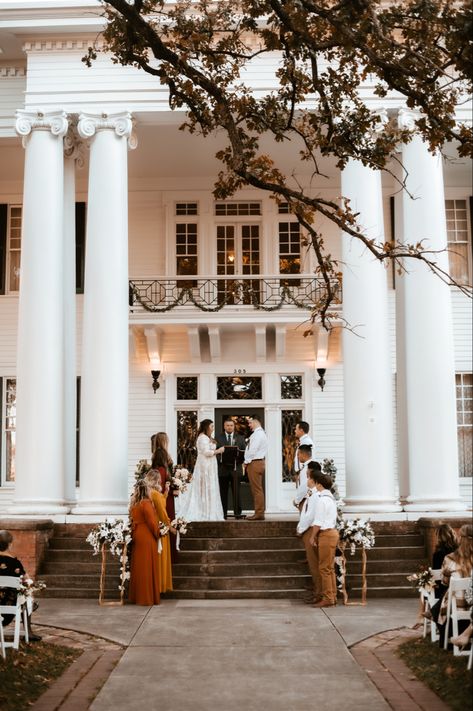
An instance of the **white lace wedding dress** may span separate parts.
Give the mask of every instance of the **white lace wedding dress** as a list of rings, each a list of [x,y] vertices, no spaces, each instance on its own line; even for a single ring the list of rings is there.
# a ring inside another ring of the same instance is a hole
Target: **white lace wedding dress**
[[[218,475],[218,467],[215,452],[216,446],[207,435],[201,433],[197,439],[197,459],[194,467],[192,480],[186,492],[178,497],[177,506],[177,515],[188,521],[224,521],[223,508],[221,502]]]

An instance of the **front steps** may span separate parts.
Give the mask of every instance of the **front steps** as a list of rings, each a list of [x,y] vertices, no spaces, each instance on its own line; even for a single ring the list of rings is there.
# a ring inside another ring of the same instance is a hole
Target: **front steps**
[[[294,535],[296,523],[292,521],[242,521],[191,524],[187,536],[181,538],[181,549],[177,562],[173,567],[174,591],[169,597],[188,599],[269,598],[294,599],[301,598],[310,579],[301,541]],[[49,597],[98,598],[101,555],[93,556],[91,547],[84,541],[93,524],[59,524],[54,526],[54,534],[39,577],[48,585],[43,595]],[[367,553],[368,597],[403,597],[416,595],[406,579],[407,575],[416,571],[425,558],[423,537],[415,531],[415,522],[377,522],[373,524],[376,534],[376,547]],[[361,556],[358,550],[354,556],[347,555],[347,584],[350,596],[355,598],[361,595]],[[119,560],[108,556],[106,587],[106,597],[112,599],[118,598]]]

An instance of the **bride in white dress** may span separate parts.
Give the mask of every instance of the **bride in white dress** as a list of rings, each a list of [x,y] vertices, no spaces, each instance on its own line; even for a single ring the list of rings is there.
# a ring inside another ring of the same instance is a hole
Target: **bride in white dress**
[[[196,442],[197,452],[197,459],[194,467],[192,480],[186,492],[178,497],[179,504],[178,509],[178,515],[188,521],[224,521],[223,507],[221,502],[216,455],[224,451],[224,447],[216,449],[216,443],[211,439],[214,427],[212,420],[204,419],[200,424]]]

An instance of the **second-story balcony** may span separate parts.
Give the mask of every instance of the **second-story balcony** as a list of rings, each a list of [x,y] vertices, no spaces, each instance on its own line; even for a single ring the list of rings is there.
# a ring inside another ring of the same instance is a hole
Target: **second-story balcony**
[[[225,308],[240,310],[254,309],[269,312],[285,309],[301,309],[311,312],[321,304],[326,294],[326,286],[324,280],[310,275],[250,275],[246,276],[203,276],[163,277],[129,280],[129,304],[131,313],[164,313],[176,309],[198,309],[207,313],[217,312]],[[333,278],[331,285],[336,297],[332,306],[340,305],[342,298],[341,282]]]

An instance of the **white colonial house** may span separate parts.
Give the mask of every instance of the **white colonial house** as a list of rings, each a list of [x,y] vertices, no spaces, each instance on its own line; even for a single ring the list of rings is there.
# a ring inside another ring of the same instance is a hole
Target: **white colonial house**
[[[92,520],[93,516],[125,511],[137,460],[150,457],[150,435],[167,431],[174,460],[192,464],[195,427],[202,417],[214,420],[218,432],[224,415],[232,415],[241,428],[250,414],[260,412],[270,441],[265,483],[268,514],[293,512],[291,469],[294,423],[301,418],[310,424],[317,459],[333,458],[338,470],[337,481],[348,511],[367,512],[377,518],[415,517],[424,512],[463,510],[471,498],[472,425],[471,302],[462,292],[448,287],[420,264],[411,264],[403,277],[383,267],[330,223],[318,222],[331,253],[344,261],[337,326],[329,334],[316,323],[308,336],[311,307],[323,287],[314,275],[314,259],[293,216],[263,193],[247,188],[225,202],[213,199],[212,188],[219,166],[214,154],[223,143],[219,136],[205,140],[178,130],[184,115],[169,110],[167,93],[154,78],[132,68],[123,68],[102,54],[90,69],[80,60],[102,26],[96,0],[3,0],[0,7],[0,513],[43,516],[70,521]],[[333,198],[350,197],[370,236],[416,242],[427,236],[433,249],[455,248],[455,254],[438,256],[461,282],[471,282],[471,166],[447,146],[451,161],[432,155],[419,138],[401,150],[412,195],[400,192],[392,177],[351,162],[342,173],[328,160],[312,190]],[[368,83],[364,90],[369,106],[409,124],[413,117],[394,94],[379,102]],[[248,76],[257,91],[272,89],[278,58],[254,60]],[[277,147],[279,164],[309,182],[294,146]]]

